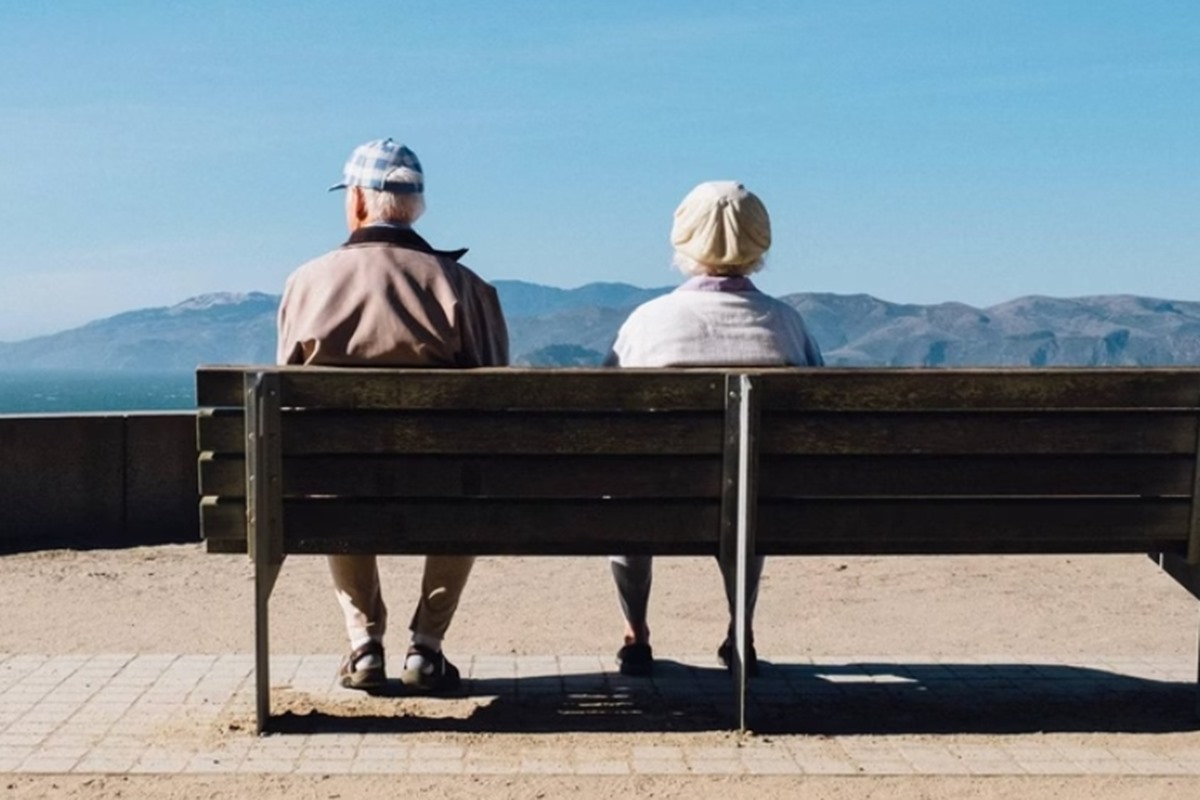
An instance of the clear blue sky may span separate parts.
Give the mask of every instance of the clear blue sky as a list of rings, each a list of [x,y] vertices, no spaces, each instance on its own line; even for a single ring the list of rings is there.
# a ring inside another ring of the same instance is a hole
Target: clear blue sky
[[[355,143],[388,135],[409,144],[424,162],[429,210],[418,227],[436,246],[472,248],[466,262],[490,279],[522,279],[569,288],[601,279],[653,286],[675,283],[667,240],[672,210],[701,179],[739,179],[762,197],[772,214],[776,241],[759,285],[776,295],[797,291],[863,292],[894,301],[992,304],[1026,294],[1065,296],[1122,293],[1200,300],[1200,3],[1195,0],[935,0],[502,2],[217,2],[14,0],[0,6],[0,342],[52,332],[124,310],[165,305],[211,291],[279,291],[289,271],[344,239],[341,196],[325,193]]]

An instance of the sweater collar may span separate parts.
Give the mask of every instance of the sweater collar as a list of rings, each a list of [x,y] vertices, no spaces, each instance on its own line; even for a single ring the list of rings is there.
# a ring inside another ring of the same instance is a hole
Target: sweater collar
[[[677,291],[735,292],[746,292],[755,291],[756,288],[748,277],[742,276],[697,276],[691,278],[679,286]]]

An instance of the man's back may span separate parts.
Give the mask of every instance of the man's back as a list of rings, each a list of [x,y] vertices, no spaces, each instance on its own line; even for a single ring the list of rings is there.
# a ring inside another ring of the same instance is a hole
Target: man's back
[[[288,280],[279,312],[279,362],[302,364],[473,367],[507,364],[507,333],[495,289],[454,259],[459,253],[435,251],[408,228],[371,227],[356,232],[347,244],[298,268]]]

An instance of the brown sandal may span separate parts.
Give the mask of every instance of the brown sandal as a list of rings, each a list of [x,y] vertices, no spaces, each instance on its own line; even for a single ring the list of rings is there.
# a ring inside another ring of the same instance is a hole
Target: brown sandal
[[[347,655],[339,668],[338,676],[340,685],[345,688],[367,691],[383,688],[387,682],[384,658],[384,648],[380,641],[372,639]],[[359,662],[367,658],[367,663],[360,667]]]

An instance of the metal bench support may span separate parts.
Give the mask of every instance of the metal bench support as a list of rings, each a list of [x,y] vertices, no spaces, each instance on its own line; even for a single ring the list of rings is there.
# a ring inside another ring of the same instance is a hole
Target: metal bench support
[[[269,599],[283,562],[282,513],[279,375],[274,373],[248,373],[245,377],[246,481],[248,544],[255,574],[255,668],[256,690],[256,733],[265,733],[270,719],[269,630]]]
[[[746,698],[746,659],[749,631],[747,600],[748,575],[755,552],[754,521],[758,452],[757,430],[758,414],[753,381],[750,375],[728,375],[726,381],[725,453],[723,471],[721,531],[719,546],[719,559],[728,597],[732,588],[734,624],[734,662],[732,666],[734,698],[740,733],[747,730]]]

